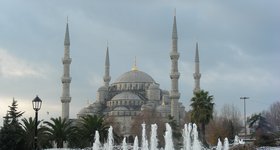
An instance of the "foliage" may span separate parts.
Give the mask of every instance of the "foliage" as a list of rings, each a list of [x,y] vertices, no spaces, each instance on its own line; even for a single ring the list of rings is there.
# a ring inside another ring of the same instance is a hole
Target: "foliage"
[[[25,118],[22,119],[21,128],[22,126],[22,131],[20,132],[24,142],[24,146],[23,149],[28,150],[32,149],[32,148],[34,144],[35,126],[35,119],[34,119],[31,117],[27,119]],[[41,125],[42,126],[38,126],[42,123],[42,121],[38,121],[37,128],[38,130],[37,135],[38,139],[37,141],[38,147],[39,149],[44,148],[48,148],[52,145],[48,142],[47,136],[46,127]]]
[[[221,127],[225,129],[224,136],[223,138],[227,137],[229,140],[233,141],[236,134],[237,136],[240,131],[241,131],[242,127],[242,120],[240,118],[241,114],[238,110],[238,108],[233,105],[224,105],[222,108],[220,118],[219,120],[221,121],[223,126]]]
[[[209,92],[202,90],[194,93],[194,97],[191,100],[191,102],[190,106],[192,107],[191,118],[192,122],[193,122],[199,125],[198,127],[202,143],[207,146],[208,145],[205,138],[205,130],[206,126],[210,121],[213,117],[214,105],[213,100],[213,96],[208,94],[210,93]]]
[[[253,135],[255,135],[256,138],[255,145],[260,146],[274,146],[276,143],[275,138],[272,132],[272,128],[273,129],[271,125],[264,116],[260,113],[258,114],[256,114],[252,115],[248,122],[249,122],[249,127],[254,129],[255,131]]]
[[[180,127],[177,122],[174,118],[173,116],[169,115],[168,118],[169,121],[168,122],[172,129],[172,133],[173,141],[175,145],[175,148],[178,149],[180,148],[178,147],[180,147],[182,143],[178,142],[182,140],[182,132]]]
[[[98,131],[100,136],[100,141],[104,143],[108,136],[108,131],[109,127],[104,124],[104,120],[103,117],[95,116],[97,115],[91,116],[93,115],[86,115],[88,116],[84,116],[81,118],[78,127],[79,125],[79,131],[82,136],[81,137],[82,140],[84,144],[84,146],[92,146],[93,142],[94,142],[95,132],[96,131]]]
[[[4,122],[3,126],[0,131],[0,150],[20,150],[23,144],[22,139],[21,135],[20,137],[21,127],[19,121],[18,121],[21,116],[22,116],[24,112],[18,111],[18,107],[17,101],[13,99],[12,105],[8,107],[10,108],[9,109],[5,117],[4,118]]]
[[[71,123],[73,122],[69,120],[64,118],[63,120],[60,116],[59,118],[51,118],[51,122],[48,121],[44,122],[47,126],[47,129],[46,129],[50,139],[51,140],[56,142],[58,148],[63,148],[63,143],[69,141],[71,141],[71,139],[74,135],[76,131],[76,127]]]
[[[268,111],[266,111],[265,116],[266,119],[267,117],[267,121],[270,122],[271,126],[272,124],[273,129],[275,132],[280,131],[280,102],[278,101],[276,102],[275,102],[272,104],[271,105]]]

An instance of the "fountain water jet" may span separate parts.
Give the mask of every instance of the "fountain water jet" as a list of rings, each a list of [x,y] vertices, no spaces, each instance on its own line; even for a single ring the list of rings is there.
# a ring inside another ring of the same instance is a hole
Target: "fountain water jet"
[[[138,150],[138,137],[136,136],[134,140],[133,149],[134,150]]]
[[[219,137],[217,145],[216,150],[222,150],[222,141],[221,143],[220,139]]]
[[[114,139],[113,138],[113,130],[112,126],[110,126],[108,132],[108,137],[107,142],[108,143],[104,144],[104,150],[113,150]]]
[[[128,150],[126,140],[126,138],[124,138],[122,144],[122,150]]]
[[[229,143],[228,138],[225,138],[224,141],[224,149],[222,150],[229,150]]]
[[[143,123],[142,126],[142,150],[149,150],[148,145],[147,137],[146,136],[146,132],[145,123]]]
[[[167,122],[166,125],[166,130],[164,138],[165,140],[165,150],[174,150],[174,148],[172,138],[172,130],[169,124]]]
[[[150,145],[150,150],[157,150],[157,141],[158,143],[157,136],[157,125],[156,124],[152,124],[151,126],[151,130]]]
[[[192,149],[195,150],[201,150],[202,148],[202,147],[199,140],[198,135],[197,128],[196,124],[193,124],[192,134],[193,138],[193,142]]]
[[[99,132],[97,131],[95,131],[95,138],[94,136],[95,142],[93,144],[93,149],[95,150],[99,150],[101,145],[99,138]]]
[[[184,145],[183,149],[186,150],[191,150],[191,135],[192,125],[190,122],[189,124],[185,124],[184,126],[183,133],[184,142],[183,147]]]

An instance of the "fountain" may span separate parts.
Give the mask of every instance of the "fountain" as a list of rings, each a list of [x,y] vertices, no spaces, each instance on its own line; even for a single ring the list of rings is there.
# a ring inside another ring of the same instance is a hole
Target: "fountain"
[[[201,144],[198,138],[197,126],[194,124],[189,123],[184,125],[183,134],[183,146],[180,150],[200,150],[205,149]],[[157,129],[158,128],[156,124],[152,124],[151,127],[151,134],[149,144],[148,142],[146,134],[146,126],[143,122],[142,127],[142,136],[141,147],[138,146],[138,137],[136,136],[134,140],[133,146],[133,150],[159,150],[158,148]],[[131,149],[126,142],[126,138],[123,139],[122,145],[116,146],[114,146],[113,131],[112,125],[108,130],[108,137],[107,142],[102,145],[99,140],[99,135],[98,131],[95,131],[95,136],[94,138],[95,140],[92,147],[93,150],[112,150],[116,148],[119,150],[126,150]],[[167,122],[166,124],[166,130],[164,135],[165,145],[162,149],[161,147],[160,150],[170,150],[174,150],[174,146],[172,138],[172,131],[171,127]],[[217,150],[228,150],[229,148],[229,143],[227,138],[225,138],[224,142],[224,146],[222,146],[222,142],[218,138]],[[239,141],[237,142],[240,143],[240,141],[237,137],[235,141]],[[51,149],[54,150],[58,150],[56,149]]]

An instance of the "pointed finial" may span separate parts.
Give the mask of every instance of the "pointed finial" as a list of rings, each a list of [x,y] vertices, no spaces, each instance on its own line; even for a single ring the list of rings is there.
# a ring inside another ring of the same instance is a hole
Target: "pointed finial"
[[[198,46],[198,42],[196,42],[196,49],[195,58],[195,62],[199,62],[199,57]]]
[[[174,8],[174,16],[176,16],[176,8]]]
[[[105,66],[109,66],[110,65],[109,56],[109,49],[108,42],[107,40],[107,44],[106,55],[105,62]]]
[[[173,23],[173,28],[172,35],[172,39],[178,39],[177,33],[177,29],[176,16],[176,9],[175,9]]]
[[[134,66],[132,67],[132,71],[137,71],[138,70],[136,60],[136,55],[134,61]]]
[[[69,31],[68,22],[68,15],[67,18],[66,30],[65,34],[64,45],[68,45],[69,47],[70,43]]]

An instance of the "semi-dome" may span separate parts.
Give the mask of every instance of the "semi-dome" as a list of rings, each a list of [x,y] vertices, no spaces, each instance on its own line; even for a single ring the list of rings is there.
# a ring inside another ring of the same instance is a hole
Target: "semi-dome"
[[[121,93],[120,93],[116,95],[111,99],[113,100],[141,100],[139,96],[133,93],[129,92],[123,92]]]
[[[128,72],[127,72],[123,74],[118,78],[117,79],[115,82],[116,83],[153,83],[155,82],[153,78],[151,76],[144,72],[137,70],[133,70]]]

